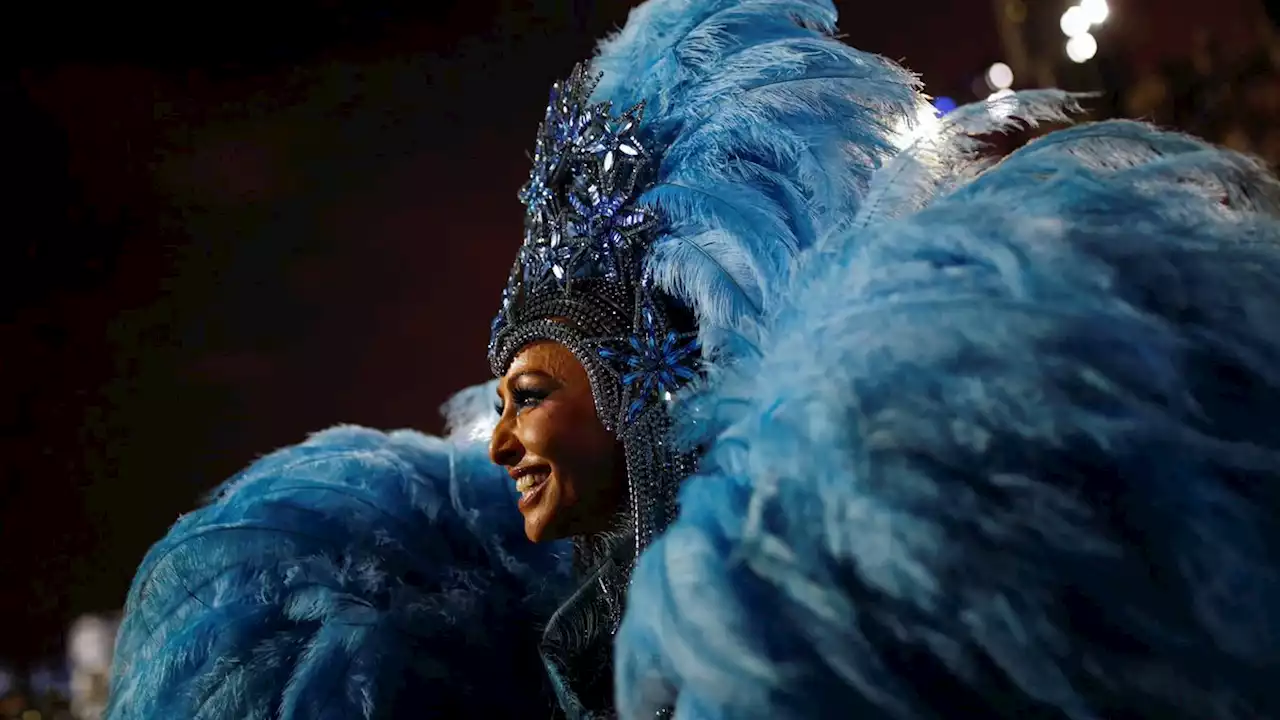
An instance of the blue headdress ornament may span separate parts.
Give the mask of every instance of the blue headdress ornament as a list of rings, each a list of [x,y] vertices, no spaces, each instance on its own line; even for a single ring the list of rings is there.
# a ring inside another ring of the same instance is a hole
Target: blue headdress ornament
[[[693,377],[698,347],[693,333],[676,330],[670,316],[674,309],[655,286],[644,262],[660,225],[657,213],[637,203],[640,192],[653,185],[654,170],[649,152],[637,136],[643,117],[643,103],[616,114],[610,102],[590,102],[594,80],[580,64],[566,81],[553,86],[549,105],[535,144],[534,168],[519,197],[527,209],[525,236],[504,295],[502,310],[494,320],[490,351],[495,373],[502,373],[514,353],[529,342],[541,338],[560,340],[585,357],[603,424],[622,434],[641,425],[642,416],[653,411],[658,394],[668,394]]]

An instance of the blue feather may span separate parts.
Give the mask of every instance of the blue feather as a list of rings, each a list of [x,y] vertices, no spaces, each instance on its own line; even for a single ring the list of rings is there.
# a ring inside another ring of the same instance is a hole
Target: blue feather
[[[939,120],[936,127],[924,128],[914,140],[874,175],[864,202],[848,227],[847,232],[858,231],[872,224],[901,216],[921,208],[936,198],[988,169],[994,161],[982,153],[988,145],[980,136],[1008,132],[1049,122],[1067,122],[1072,114],[1080,112],[1077,95],[1056,90],[1027,90],[992,101],[972,103],[956,109]]]
[[[833,39],[835,8],[824,0],[652,0],[634,9],[624,29],[601,44],[592,67],[602,75],[593,97],[619,108],[645,103],[642,141],[661,153],[656,183],[639,201],[659,208],[668,228],[649,255],[649,268],[659,286],[689,304],[697,314],[704,356],[725,359],[753,351],[753,325],[779,301],[797,257],[854,214],[874,172],[892,153],[895,127],[914,118],[925,104],[915,76],[883,58],[855,50]]]
[[[822,262],[802,262],[788,301],[760,332],[761,353],[718,373],[686,406],[694,435],[711,445],[700,472],[682,491],[680,518],[638,563],[616,652],[620,715],[637,719],[671,703],[681,718],[800,718],[829,714],[873,718],[1243,718],[1280,716],[1280,425],[1280,219],[1275,181],[1254,160],[1134,123],[1104,123],[1055,132],[911,212],[876,222],[822,249]]]
[[[449,438],[461,441],[488,443],[500,414],[496,411],[498,379],[494,379],[487,382],[468,387],[454,394],[441,408],[441,414],[445,418],[447,434]]]
[[[551,705],[537,654],[538,630],[568,586],[567,547],[532,545],[525,540],[510,480],[487,460],[481,445],[440,440],[409,432],[383,433],[345,426],[317,434],[304,443],[267,456],[219,489],[208,505],[182,518],[146,556],[132,587],[118,643],[109,716],[110,720],[384,718],[486,714],[508,716]]]

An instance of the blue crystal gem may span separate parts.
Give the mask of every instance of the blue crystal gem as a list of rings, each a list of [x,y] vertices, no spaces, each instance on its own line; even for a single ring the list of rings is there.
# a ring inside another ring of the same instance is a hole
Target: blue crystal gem
[[[619,371],[623,385],[630,391],[631,401],[627,408],[626,422],[633,422],[662,392],[673,392],[696,376],[695,367],[699,345],[695,337],[683,336],[675,331],[659,332],[652,309],[646,305],[642,310],[642,324],[636,333],[614,347],[600,347],[597,354]]]

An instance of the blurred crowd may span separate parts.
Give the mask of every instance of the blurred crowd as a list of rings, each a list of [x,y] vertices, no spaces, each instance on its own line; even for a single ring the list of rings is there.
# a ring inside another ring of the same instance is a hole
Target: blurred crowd
[[[66,658],[24,671],[0,666],[0,720],[102,720],[108,696],[109,678],[114,652],[114,640],[119,624],[119,613],[105,615],[88,615],[78,618],[70,627],[66,637]]]
[[[1185,58],[1156,67],[1138,69],[1120,92],[1120,110],[1127,117],[1151,120],[1163,126],[1178,128],[1233,149],[1259,156],[1275,168],[1280,166],[1280,68],[1280,40],[1269,38],[1246,50],[1229,46],[1201,33]]]
[[[26,682],[11,684],[0,693],[0,720],[91,720],[75,715],[72,708],[72,699],[67,689],[57,684],[43,687]],[[1,669],[0,674],[7,680],[12,681],[13,675]]]

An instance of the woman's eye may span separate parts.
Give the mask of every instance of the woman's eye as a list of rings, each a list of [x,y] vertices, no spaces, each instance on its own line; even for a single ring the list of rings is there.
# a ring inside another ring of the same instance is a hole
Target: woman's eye
[[[536,406],[540,402],[546,397],[546,393],[540,390],[517,390],[512,393],[512,399],[518,409],[525,409]]]

